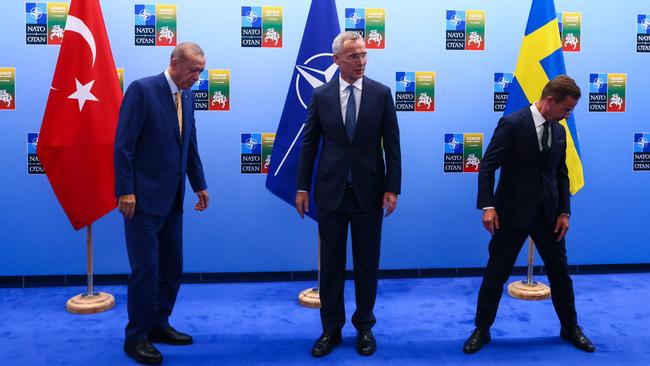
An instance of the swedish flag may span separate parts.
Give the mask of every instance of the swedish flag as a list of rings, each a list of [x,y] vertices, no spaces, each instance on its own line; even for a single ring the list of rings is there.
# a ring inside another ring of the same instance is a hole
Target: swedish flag
[[[541,95],[542,90],[548,81],[559,75],[566,73],[558,23],[553,0],[533,0],[519,56],[515,70],[504,115],[514,112],[536,101]],[[566,163],[570,180],[570,190],[573,195],[584,186],[584,180],[577,132],[573,115],[572,113],[567,120],[560,121],[567,131],[567,140]]]

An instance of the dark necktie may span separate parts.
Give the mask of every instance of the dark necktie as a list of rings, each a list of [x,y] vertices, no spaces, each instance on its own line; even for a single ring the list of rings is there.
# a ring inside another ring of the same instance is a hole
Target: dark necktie
[[[544,127],[541,141],[542,147],[542,152],[545,157],[547,157],[550,149],[549,148],[548,144],[549,140],[549,133],[550,123],[551,122],[547,121],[543,123]]]
[[[346,114],[345,125],[346,131],[350,142],[354,141],[353,140],[356,126],[356,101],[354,95],[354,85],[350,85],[346,88],[349,92],[349,96],[347,102]]]

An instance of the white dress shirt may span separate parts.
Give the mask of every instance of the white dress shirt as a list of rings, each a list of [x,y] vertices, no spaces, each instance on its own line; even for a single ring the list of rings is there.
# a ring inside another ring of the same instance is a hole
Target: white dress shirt
[[[165,69],[164,74],[169,85],[173,101],[174,101],[174,106],[176,102],[176,95],[179,91],[179,89],[171,78],[167,69]]]
[[[358,79],[352,84],[347,82],[341,78],[339,73],[339,79],[340,85],[339,90],[341,110],[343,121],[345,125],[347,107],[347,103],[349,96],[349,90],[347,89],[350,84],[354,86],[354,94],[356,111],[355,112],[356,117],[358,118],[359,111],[361,98],[362,88],[362,82],[363,78]]]
[[[540,152],[542,149],[542,138],[544,127],[543,125],[546,121],[539,111],[534,102],[530,107],[530,108],[534,122],[537,135],[538,139],[538,145]],[[549,125],[548,147],[550,147],[552,139],[551,138],[551,129]]]

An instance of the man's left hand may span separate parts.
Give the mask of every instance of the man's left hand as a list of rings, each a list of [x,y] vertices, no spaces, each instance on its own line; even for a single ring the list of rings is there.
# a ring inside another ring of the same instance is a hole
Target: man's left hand
[[[209,198],[208,191],[206,190],[203,190],[196,192],[196,194],[198,198],[198,202],[195,204],[194,209],[198,211],[202,211],[206,209],[208,206]]]
[[[385,217],[388,217],[395,209],[396,208],[397,196],[395,193],[389,192],[385,192],[383,197],[383,201],[382,208],[385,209]]]
[[[562,214],[557,217],[554,231],[556,234],[559,232],[558,236],[556,240],[558,242],[562,240],[565,236],[569,228],[569,216],[564,214]]]

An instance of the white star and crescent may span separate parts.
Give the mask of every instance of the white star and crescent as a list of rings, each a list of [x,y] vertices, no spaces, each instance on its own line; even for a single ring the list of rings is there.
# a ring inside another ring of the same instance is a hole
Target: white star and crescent
[[[82,20],[72,15],[67,15],[65,30],[78,33],[86,42],[88,45],[92,54],[92,61],[91,68],[94,67],[96,59],[96,44],[92,32]],[[71,94],[66,98],[71,99],[76,99],[78,102],[80,112],[87,101],[99,101],[96,96],[92,94],[91,90],[94,84],[95,80],[91,80],[85,84],[81,82],[75,77],[75,83],[76,89],[74,93]],[[52,86],[51,90],[59,90]]]
[[[100,101],[91,93],[91,89],[95,81],[93,80],[85,84],[80,83],[75,77],[76,91],[67,98],[70,99],[78,99],[79,109],[81,111],[86,101]]]

